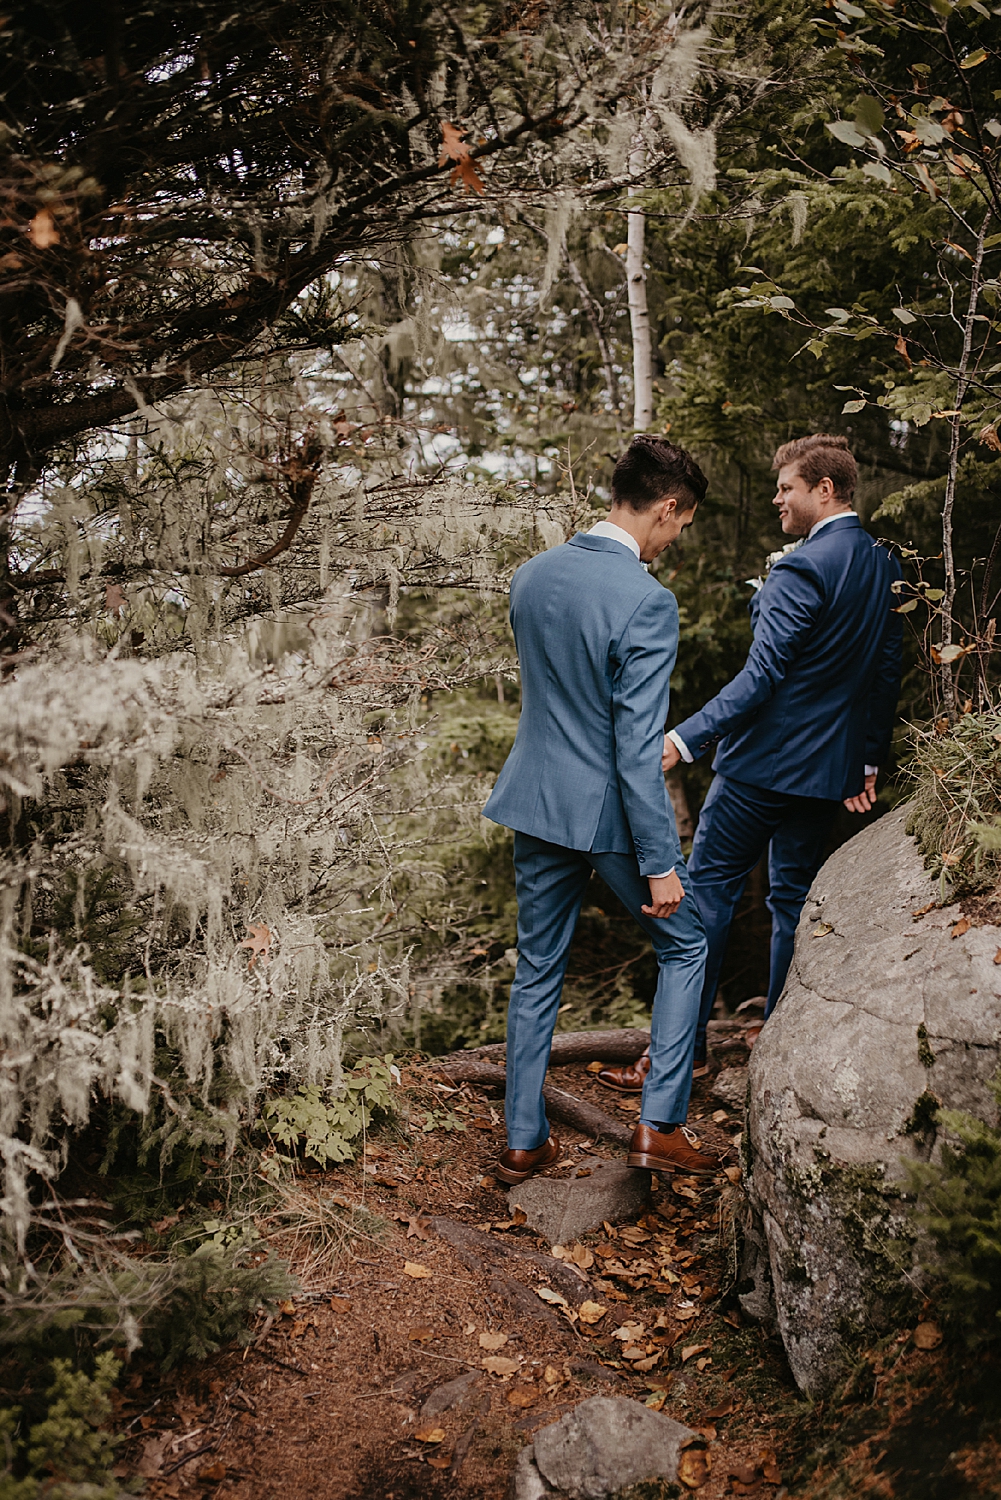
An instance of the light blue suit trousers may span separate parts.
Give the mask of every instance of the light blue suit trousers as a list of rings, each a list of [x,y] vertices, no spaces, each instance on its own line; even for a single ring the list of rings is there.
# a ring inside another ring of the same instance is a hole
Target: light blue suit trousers
[[[683,1123],[687,1116],[695,1038],[706,955],[706,939],[682,859],[675,866],[687,894],[677,912],[667,920],[649,918],[640,909],[650,902],[649,882],[641,876],[635,854],[574,850],[516,831],[514,853],[518,907],[518,960],[508,1013],[505,1111],[508,1145],[514,1149],[533,1149],[545,1141],[549,1133],[542,1092],[572,937],[592,870],[596,871],[652,940],[659,967],[651,1030],[651,1066],[643,1090],[640,1119],[646,1123]]]

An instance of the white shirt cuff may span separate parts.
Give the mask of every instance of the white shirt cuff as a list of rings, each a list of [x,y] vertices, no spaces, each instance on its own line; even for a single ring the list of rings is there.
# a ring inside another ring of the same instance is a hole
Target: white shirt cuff
[[[866,777],[870,776],[874,776],[878,774],[878,767],[873,765],[866,764],[864,768],[864,773]]]
[[[675,730],[672,730],[667,732],[667,737],[672,741],[679,751],[682,759],[686,763],[693,763],[694,758],[685,742]]]
[[[671,869],[662,873],[649,875],[644,878],[651,879],[663,879],[675,873],[676,867],[671,867]]]

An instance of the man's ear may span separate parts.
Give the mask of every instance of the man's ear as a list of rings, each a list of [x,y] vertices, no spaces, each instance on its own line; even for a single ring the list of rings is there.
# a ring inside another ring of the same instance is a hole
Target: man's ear
[[[659,517],[661,524],[665,523],[677,509],[678,505],[677,499],[672,495],[661,500],[658,505]]]

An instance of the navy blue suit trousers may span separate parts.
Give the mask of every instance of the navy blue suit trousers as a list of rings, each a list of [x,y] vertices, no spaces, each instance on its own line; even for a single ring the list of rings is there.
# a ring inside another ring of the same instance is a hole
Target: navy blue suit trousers
[[[770,1014],[781,993],[793,955],[796,926],[809,889],[823,861],[832,822],[839,806],[838,801],[772,791],[716,774],[703,806],[688,866],[691,887],[709,941],[695,1048],[697,1057],[705,1054],[707,1025],[715,998],[730,926],[750,873],[767,849],[770,890],[767,903],[772,917],[768,998],[766,1014]]]

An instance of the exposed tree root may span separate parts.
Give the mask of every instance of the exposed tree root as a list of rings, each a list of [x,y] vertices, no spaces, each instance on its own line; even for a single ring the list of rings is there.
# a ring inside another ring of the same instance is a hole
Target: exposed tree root
[[[603,1138],[624,1146],[629,1144],[633,1130],[599,1108],[548,1084],[542,1089],[548,1115],[554,1120],[562,1122],[596,1139]],[[435,1064],[435,1071],[448,1082],[503,1086],[506,1078],[505,1070],[497,1065],[460,1054],[442,1060]]]

